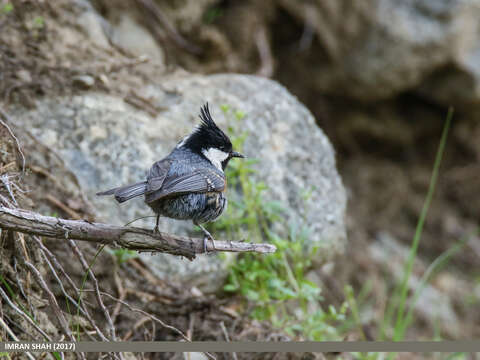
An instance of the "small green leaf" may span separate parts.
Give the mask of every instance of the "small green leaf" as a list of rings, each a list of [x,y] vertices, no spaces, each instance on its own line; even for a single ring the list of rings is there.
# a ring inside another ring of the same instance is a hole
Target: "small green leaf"
[[[11,12],[14,8],[13,4],[9,3],[7,3],[2,7],[1,12],[7,14]]]
[[[238,286],[236,286],[232,284],[227,284],[223,287],[224,291],[230,292],[234,292],[238,290]]]

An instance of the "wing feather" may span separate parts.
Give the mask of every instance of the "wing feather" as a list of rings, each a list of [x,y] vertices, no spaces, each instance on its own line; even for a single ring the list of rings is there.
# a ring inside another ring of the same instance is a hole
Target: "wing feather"
[[[153,164],[148,174],[147,179],[147,183],[146,194],[152,193],[161,189],[165,180],[167,176],[171,165],[171,161],[167,159],[163,159]]]
[[[196,169],[190,173],[180,176],[168,178],[165,179],[160,190],[152,192],[146,194],[146,202],[149,203],[165,197],[189,193],[220,192],[224,191],[226,183],[224,174],[214,169]]]

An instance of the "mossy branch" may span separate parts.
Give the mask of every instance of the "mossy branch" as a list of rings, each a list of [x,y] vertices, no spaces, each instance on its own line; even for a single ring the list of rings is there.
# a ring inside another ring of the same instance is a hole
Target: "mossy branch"
[[[134,227],[125,227],[99,223],[94,223],[83,220],[69,220],[46,216],[27,210],[8,208],[0,205],[0,228],[29,234],[59,239],[69,239],[87,241],[146,252],[161,252],[185,257],[191,260],[198,254],[204,253],[203,238],[192,238],[163,233],[155,233],[150,230]],[[269,244],[215,241],[208,240],[207,245],[207,252],[245,252],[272,253],[276,251],[276,246]]]

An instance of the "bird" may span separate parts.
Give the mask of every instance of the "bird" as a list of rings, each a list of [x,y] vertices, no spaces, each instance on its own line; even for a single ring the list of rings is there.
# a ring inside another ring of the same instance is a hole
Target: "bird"
[[[227,199],[226,195],[227,181],[225,174],[225,169],[232,158],[245,158],[244,154],[234,151],[230,138],[216,125],[211,115],[207,102],[201,107],[199,116],[201,121],[190,134],[184,137],[166,157],[154,163],[147,173],[146,180],[132,184],[97,193],[98,196],[114,195],[116,202],[122,203],[133,198],[143,195],[145,203],[151,208],[156,215],[156,223],[153,233],[159,233],[159,220],[161,216],[179,220],[190,220],[202,230],[204,235],[203,242],[204,252],[207,253],[207,240],[211,240],[214,248],[214,239],[202,224],[217,220],[227,207]]]

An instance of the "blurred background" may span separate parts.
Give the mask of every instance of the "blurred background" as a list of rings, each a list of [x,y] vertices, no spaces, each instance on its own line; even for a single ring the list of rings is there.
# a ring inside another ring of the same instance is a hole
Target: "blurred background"
[[[282,85],[307,107],[334,147],[337,168],[346,190],[347,204],[345,217],[347,240],[343,251],[311,272],[309,262],[302,270],[315,286],[315,297],[321,291],[322,325],[303,323],[286,331],[292,337],[321,339],[472,339],[480,336],[480,196],[480,0],[270,0],[266,1],[202,0],[112,0],[72,1],[62,0],[54,3],[39,1],[0,2],[4,8],[0,19],[3,60],[1,93],[5,104],[19,104],[28,108],[36,97],[67,95],[92,90],[125,92],[146,83],[155,75],[241,73],[272,79]],[[110,77],[108,85],[101,77],[80,78],[68,69],[81,68],[87,73],[99,63],[115,56],[137,58],[144,55],[149,59],[122,69]],[[252,293],[245,294],[232,277],[239,276],[254,265],[245,259],[247,267],[234,269],[225,291],[232,296],[245,296],[251,304],[258,300]],[[437,181],[422,231],[417,226],[429,191],[436,158],[441,153],[442,157]],[[27,75],[11,67],[5,59],[9,51],[28,66],[34,52],[40,59]],[[21,40],[25,31],[37,33],[38,49],[25,47]],[[454,110],[444,149],[439,147],[450,109]],[[253,312],[258,320],[277,321],[269,313]],[[47,66],[63,66],[54,76]],[[27,77],[28,87],[18,86],[22,76]],[[418,250],[411,248],[416,233],[418,237]],[[412,318],[404,319],[410,308]],[[100,50],[108,46],[110,53]]]
[[[426,220],[413,275],[418,279],[436,258],[466,237],[473,237],[448,262],[427,287],[418,315],[416,332],[411,338],[432,337],[439,331],[448,337],[469,338],[480,336],[480,308],[480,240],[476,234],[479,225],[480,201],[478,194],[480,187],[480,123],[478,117],[480,97],[480,1],[404,0],[331,0],[225,1],[203,0],[199,1],[159,1],[155,3],[184,40],[167,35],[162,39],[152,28],[157,26],[145,12],[144,2],[94,1],[95,8],[112,23],[115,38],[132,52],[152,54],[165,66],[178,66],[195,73],[243,73],[269,77],[279,82],[307,106],[334,146],[338,169],[348,193],[347,217],[348,237],[346,252],[335,261],[335,266],[325,278],[324,297],[338,306],[344,299],[343,284],[351,284],[357,292],[364,291],[366,324],[378,322],[395,282],[402,279],[402,264],[407,257],[427,192],[442,131],[450,105],[455,112],[433,201]],[[147,44],[140,31],[147,31],[153,39]],[[129,27],[141,27],[137,39]]]

